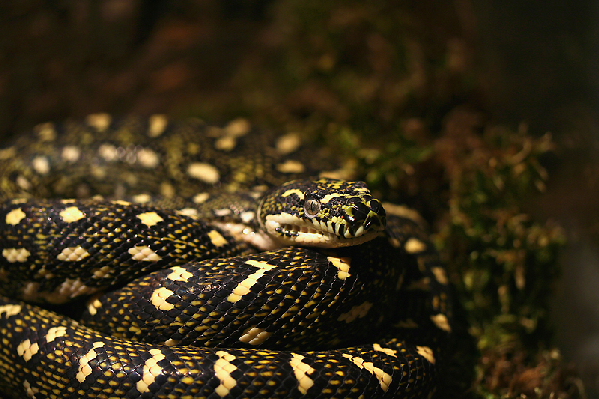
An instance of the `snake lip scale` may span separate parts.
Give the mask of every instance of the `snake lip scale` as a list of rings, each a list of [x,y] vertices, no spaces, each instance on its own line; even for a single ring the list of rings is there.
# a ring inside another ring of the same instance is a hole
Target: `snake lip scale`
[[[42,124],[8,143],[0,143],[0,396],[18,398],[405,398],[443,397],[440,379],[451,361],[445,354],[452,341],[453,317],[448,277],[418,213],[402,205],[381,203],[363,182],[339,179],[347,175],[324,149],[307,144],[294,131],[278,135],[255,129],[242,118],[217,127],[196,119],[173,122],[163,116],[115,118],[106,114],[93,114],[84,119]]]
[[[380,226],[377,230],[365,232],[364,226],[358,227],[352,236],[349,229],[345,229],[345,226],[338,224],[334,226],[322,223],[318,226],[311,226],[302,221],[292,220],[296,223],[292,223],[286,215],[282,215],[279,222],[273,218],[267,218],[265,225],[267,232],[275,233],[282,237],[289,237],[294,243],[315,246],[336,246],[357,245],[369,241],[384,232],[384,226]]]

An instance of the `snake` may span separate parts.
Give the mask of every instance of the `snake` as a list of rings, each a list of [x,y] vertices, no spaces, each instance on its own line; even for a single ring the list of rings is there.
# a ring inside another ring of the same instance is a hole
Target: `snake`
[[[305,143],[297,132],[279,133],[256,129],[244,118],[217,127],[194,118],[174,122],[163,115],[119,118],[96,113],[84,119],[42,124],[0,146],[0,390],[5,397],[24,398],[379,398],[428,398],[442,393],[439,381],[450,360],[444,357],[452,337],[452,308],[448,277],[419,214],[407,206],[382,202],[373,196],[366,184],[346,178],[325,150]]]

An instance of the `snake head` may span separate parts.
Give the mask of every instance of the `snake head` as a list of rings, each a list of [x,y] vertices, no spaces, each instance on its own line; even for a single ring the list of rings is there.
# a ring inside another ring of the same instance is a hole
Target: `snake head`
[[[381,235],[385,228],[385,211],[380,201],[372,197],[365,183],[331,179],[320,179],[318,180],[297,180],[286,183],[264,196],[257,212],[261,224],[268,234],[285,244],[321,247],[340,247],[360,244]]]

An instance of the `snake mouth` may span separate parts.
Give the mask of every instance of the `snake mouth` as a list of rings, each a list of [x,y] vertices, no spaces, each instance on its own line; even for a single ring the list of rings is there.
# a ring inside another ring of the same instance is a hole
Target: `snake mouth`
[[[268,215],[264,225],[268,233],[280,240],[292,245],[302,245],[318,247],[339,247],[357,245],[373,239],[381,234],[384,230],[384,226],[368,226],[364,223],[354,226],[350,226],[330,220],[326,222],[314,219],[306,221],[288,214],[286,215]]]

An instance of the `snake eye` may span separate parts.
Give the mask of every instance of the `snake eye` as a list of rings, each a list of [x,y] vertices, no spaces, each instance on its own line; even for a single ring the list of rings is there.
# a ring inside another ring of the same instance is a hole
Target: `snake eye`
[[[307,199],[304,204],[304,211],[305,215],[309,218],[312,218],[316,216],[320,211],[320,203],[318,200],[314,199]]]

